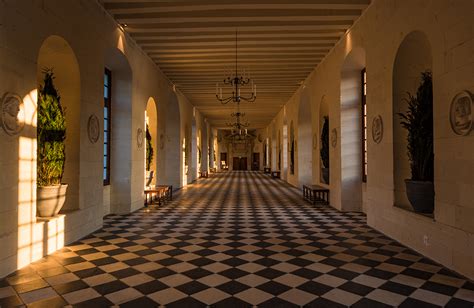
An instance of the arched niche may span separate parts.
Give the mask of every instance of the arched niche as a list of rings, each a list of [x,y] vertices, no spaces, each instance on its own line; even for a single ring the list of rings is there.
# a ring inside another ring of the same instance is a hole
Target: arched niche
[[[169,185],[173,185],[173,187],[177,188],[182,186],[184,160],[183,151],[183,141],[181,135],[181,121],[179,103],[178,99],[175,93],[171,92],[168,97],[166,104],[162,104],[163,108],[163,116],[160,112],[160,118],[164,123],[163,141],[159,140],[163,145],[158,158],[161,165],[158,166],[158,170],[162,170],[163,176],[157,176],[158,184]]]
[[[277,170],[281,171],[282,163],[281,164],[282,157],[281,148],[282,150],[281,139],[281,132],[279,129],[278,132],[277,137],[278,135],[277,142],[277,156],[278,154],[277,161]]]
[[[362,73],[366,66],[366,57],[364,48],[354,48],[346,57],[343,63],[341,70],[340,101],[341,107],[341,191],[341,210],[348,211],[362,211],[363,172],[362,145],[363,140],[362,111]]]
[[[401,43],[397,51],[394,63],[392,84],[393,106],[393,167],[394,189],[394,205],[410,209],[412,208],[406,196],[405,179],[411,179],[411,173],[407,152],[407,132],[400,124],[400,120],[398,113],[406,111],[408,106],[406,101],[407,93],[416,94],[416,91],[421,81],[421,73],[432,69],[432,55],[430,43],[426,35],[420,31],[415,31],[408,34]]]
[[[271,126],[271,155],[270,153],[271,159],[271,169],[273,170],[277,170],[277,160],[278,156],[277,147],[277,135],[275,123],[274,122]]]
[[[264,167],[268,168],[269,167],[270,155],[269,143],[269,139],[268,136],[265,140],[264,147]]]
[[[66,199],[65,203],[61,211],[64,212],[79,209],[80,205],[79,195],[80,155],[80,142],[81,92],[81,85],[80,72],[78,62],[74,52],[69,43],[60,36],[52,35],[47,38],[40,47],[37,62],[37,79],[39,85],[44,85],[44,77],[43,70],[47,68],[53,69],[55,78],[54,81],[55,86],[61,98],[61,104],[65,111],[66,121],[66,137],[65,144],[66,158],[64,172],[62,182],[68,184]]]
[[[289,156],[290,174],[293,175],[294,175],[295,167],[295,142],[294,125],[292,120],[290,123],[290,132],[289,151]]]
[[[154,99],[150,97],[147,102],[146,107],[145,118],[146,126],[148,129],[151,139],[150,144],[146,143],[145,146],[145,162],[146,160],[146,156],[148,152],[148,148],[150,145],[153,153],[152,158],[150,165],[148,170],[146,165],[144,169],[148,172],[153,172],[154,176],[151,185],[155,185],[157,182],[157,178],[159,175],[157,171],[157,160],[159,150],[158,135],[158,116],[157,105]]]
[[[330,184],[330,156],[329,154],[323,159],[322,151],[324,144],[327,144],[328,150],[329,153],[329,134],[327,134],[325,138],[323,135],[323,131],[325,120],[326,118],[329,122],[329,107],[327,99],[325,95],[323,95],[320,102],[319,111],[319,120],[318,149],[320,177],[320,183],[325,184]],[[328,130],[329,133],[329,127]]]
[[[111,48],[106,51],[104,60],[105,68],[109,70],[111,75],[111,91],[110,114],[111,122],[110,145],[111,149],[110,154],[110,188],[106,187],[106,189],[110,189],[110,212],[115,213],[127,213],[131,211],[131,183],[132,147],[136,147],[136,138],[132,131],[132,70],[128,60],[124,54],[117,48]]]
[[[298,128],[297,132],[298,136],[297,162],[298,170],[298,180],[299,186],[312,184],[312,130],[311,107],[311,99],[307,90],[303,90],[300,100],[298,112]]]
[[[283,118],[282,139],[282,160],[283,160],[282,165],[282,169],[281,176],[282,174],[282,179],[287,180],[288,168],[288,128],[286,114],[286,107],[284,107],[283,112]]]
[[[198,134],[196,122],[196,117],[193,117],[191,129],[190,143],[191,147],[190,146],[191,162],[189,175],[188,177],[189,183],[195,180],[197,176],[198,168]]]
[[[201,129],[198,129],[197,134],[196,145],[197,143],[197,162],[196,177],[199,177],[199,172],[201,171],[202,161],[202,150],[203,152],[202,143],[202,133]]]

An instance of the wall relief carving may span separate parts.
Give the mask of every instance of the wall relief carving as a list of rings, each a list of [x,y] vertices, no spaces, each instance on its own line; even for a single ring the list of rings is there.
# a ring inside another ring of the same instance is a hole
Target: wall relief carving
[[[90,142],[94,144],[95,143],[99,140],[100,134],[100,125],[98,117],[94,114],[91,114],[88,120],[87,128],[88,138]]]
[[[160,149],[164,149],[165,143],[165,138],[164,134],[160,134],[159,141],[159,145]]]
[[[144,133],[142,128],[138,128],[137,131],[137,144],[138,148],[141,148],[143,146],[144,138]]]
[[[452,101],[450,109],[450,121],[452,129],[456,134],[461,135],[467,135],[471,132],[473,124],[473,95],[468,91],[462,91],[455,96]]]
[[[332,128],[331,135],[331,144],[333,148],[335,148],[337,144],[337,131],[335,127],[333,130]]]
[[[25,117],[24,106],[23,101],[21,97],[15,93],[10,92],[6,92],[3,96],[1,100],[1,125],[6,133],[11,136],[17,135],[23,130],[25,123]]]
[[[384,130],[383,127],[383,120],[381,116],[379,115],[375,117],[374,118],[372,122],[372,138],[374,142],[378,144],[382,141],[383,137]]]

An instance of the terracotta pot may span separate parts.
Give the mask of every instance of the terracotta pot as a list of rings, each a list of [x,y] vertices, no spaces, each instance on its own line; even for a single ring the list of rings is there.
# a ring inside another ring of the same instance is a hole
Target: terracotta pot
[[[66,197],[66,193],[68,185],[66,184],[59,185],[40,187],[37,188],[37,217],[53,217],[57,215],[63,206],[65,202]]]
[[[433,213],[434,209],[434,186],[433,182],[421,181],[414,181],[405,179],[407,197],[415,212],[424,213]]]

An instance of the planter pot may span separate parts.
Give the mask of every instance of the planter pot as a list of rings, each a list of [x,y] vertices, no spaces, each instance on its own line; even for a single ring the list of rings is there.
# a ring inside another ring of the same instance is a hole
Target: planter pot
[[[433,213],[434,209],[434,182],[405,180],[407,196],[415,212],[424,213]]]
[[[329,168],[321,168],[321,175],[324,183],[329,184]]]
[[[40,187],[37,188],[37,217],[52,217],[57,215],[63,206],[65,201],[68,184],[62,184],[60,185]]]

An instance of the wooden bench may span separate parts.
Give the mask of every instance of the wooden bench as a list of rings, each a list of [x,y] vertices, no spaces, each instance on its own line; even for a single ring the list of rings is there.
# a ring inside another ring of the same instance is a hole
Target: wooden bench
[[[319,203],[320,204],[329,205],[329,189],[318,185],[303,185],[303,198],[314,205]]]
[[[200,171],[199,174],[200,174],[200,178],[208,178],[208,171]]]
[[[272,171],[271,174],[272,178],[277,178],[279,179],[281,175],[281,171]]]
[[[271,168],[267,167],[264,167],[264,174],[270,174],[271,172]]]
[[[152,200],[158,200],[158,204],[161,205],[161,202],[171,201],[172,199],[172,189],[173,191],[172,185],[155,185],[157,186],[147,188],[144,190],[145,198],[145,205],[146,207],[154,201]],[[150,196],[150,202],[147,201]]]

